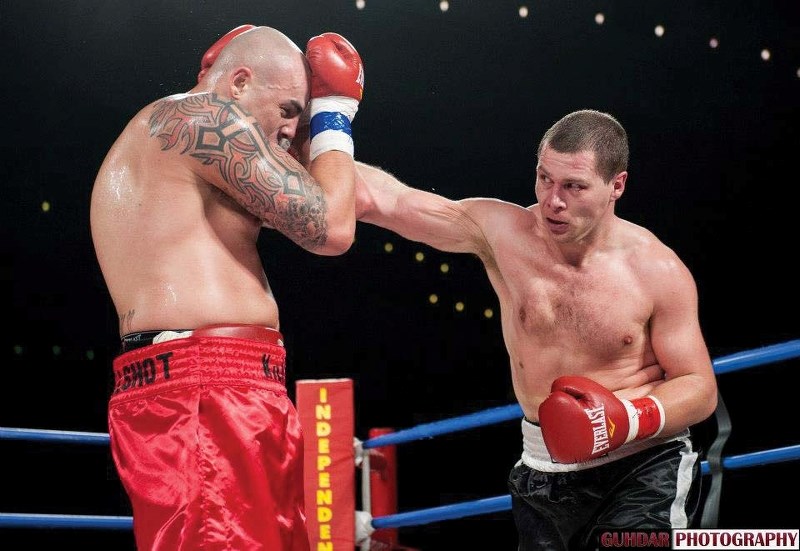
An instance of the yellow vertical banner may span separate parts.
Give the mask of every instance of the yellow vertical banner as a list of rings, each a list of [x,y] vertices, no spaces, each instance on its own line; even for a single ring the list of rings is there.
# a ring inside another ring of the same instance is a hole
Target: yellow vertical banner
[[[353,551],[355,544],[355,480],[353,379],[321,379],[317,380],[297,380],[296,385],[296,404],[304,435],[304,474],[306,519],[311,551]]]

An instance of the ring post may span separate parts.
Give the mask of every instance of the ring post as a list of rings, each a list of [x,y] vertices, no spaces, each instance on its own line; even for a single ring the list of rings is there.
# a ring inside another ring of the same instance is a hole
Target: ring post
[[[370,489],[371,513],[373,518],[397,513],[397,469],[396,446],[392,445],[368,450],[370,457]],[[371,536],[372,540],[386,545],[380,549],[395,549],[398,544],[398,528],[383,528],[375,531]],[[393,428],[371,428],[368,434],[370,439],[394,432]]]
[[[317,380],[297,380],[296,385],[296,402],[304,437],[304,484],[307,527],[311,549],[318,551],[331,551],[341,549],[353,549],[355,545],[355,474],[353,466],[355,461],[354,440],[354,408],[352,379],[321,379]]]

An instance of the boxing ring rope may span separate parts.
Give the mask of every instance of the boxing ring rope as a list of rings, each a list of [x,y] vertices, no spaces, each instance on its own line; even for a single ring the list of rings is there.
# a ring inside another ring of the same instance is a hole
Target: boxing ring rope
[[[36,429],[10,428],[0,427],[0,439],[13,440],[38,441],[102,445],[108,445],[110,442],[110,436],[106,433]]]
[[[364,441],[361,445],[366,449],[394,445],[483,426],[522,418],[523,414],[521,407],[517,404],[511,404],[457,417],[420,425]],[[800,357],[800,339],[798,339],[741,352],[721,357],[713,361],[715,375]]]
[[[511,496],[507,494],[494,497],[478,499],[478,500],[377,517],[372,520],[373,527],[377,529],[413,526],[434,522],[502,511],[511,509]],[[727,457],[723,459],[723,467],[728,470],[757,466],[800,459],[800,444],[781,448]],[[702,461],[702,471],[705,476],[710,472],[707,461]]]
[[[395,445],[512,420],[519,420],[523,415],[519,404],[512,404],[409,428],[372,438],[357,444],[364,472],[369,472],[369,449]],[[377,517],[369,519],[372,529],[391,529],[508,510],[512,507],[510,494]],[[19,528],[84,528],[118,530],[132,529],[132,517],[126,516],[8,513],[0,512],[0,527]],[[715,374],[721,374],[800,357],[800,339],[797,339],[716,358],[713,362]],[[108,445],[110,439],[108,433],[83,432],[0,427],[0,439],[99,445]],[[800,444],[774,449],[722,458],[723,469],[730,470],[800,459]],[[366,511],[370,511],[369,484],[368,477],[362,477],[365,483],[362,487],[362,505]],[[708,461],[702,461],[703,475],[709,474]]]

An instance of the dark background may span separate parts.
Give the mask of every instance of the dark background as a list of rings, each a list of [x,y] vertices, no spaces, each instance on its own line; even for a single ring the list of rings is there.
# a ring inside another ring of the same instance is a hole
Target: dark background
[[[132,2],[85,0],[74,2],[0,0],[2,247],[3,309],[0,426],[105,432],[110,360],[117,351],[117,320],[96,263],[89,233],[89,198],[93,179],[108,148],[135,111],[156,98],[192,87],[202,52],[224,32],[244,22],[278,27],[303,48],[310,35],[338,31],[356,45],[365,63],[366,92],[354,125],[357,159],[388,169],[409,184],[455,198],[480,195],[531,204],[536,147],[541,134],[559,117],[580,107],[611,111],[628,130],[631,146],[628,188],[616,210],[621,216],[651,229],[681,256],[697,278],[704,335],[714,357],[800,338],[798,315],[798,147],[800,143],[800,15],[797,1],[542,1],[528,4],[528,18],[518,17],[519,1],[453,0],[445,13],[434,0],[368,0],[362,11],[351,1]],[[404,428],[513,402],[507,356],[500,332],[496,299],[478,261],[471,256],[445,254],[402,239],[380,228],[359,224],[355,246],[341,258],[314,257],[275,233],[264,233],[260,247],[280,308],[292,379],[350,377],[355,381],[357,437],[366,439],[370,427]],[[126,515],[130,513],[105,447],[1,441],[0,512]],[[506,474],[521,452],[519,426],[515,421],[399,447],[399,510],[405,511],[506,494]],[[798,444],[796,389],[798,360],[718,376],[734,425],[724,456]],[[796,461],[725,472],[720,528],[798,527],[788,491],[796,482]],[[401,543],[423,549],[478,549],[476,535],[488,535],[491,549],[513,549],[517,542],[509,512],[401,529]],[[130,532],[0,530],[0,541],[16,548],[133,549]],[[702,445],[709,446],[716,427],[712,419],[695,428]],[[662,38],[653,33],[657,23],[666,27]]]

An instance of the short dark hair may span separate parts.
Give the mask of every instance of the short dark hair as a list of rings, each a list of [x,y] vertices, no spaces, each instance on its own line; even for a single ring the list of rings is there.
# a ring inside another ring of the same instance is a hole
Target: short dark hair
[[[547,146],[560,153],[575,153],[588,150],[596,153],[596,171],[607,182],[620,172],[627,170],[629,149],[626,131],[612,115],[595,110],[585,109],[570,113],[559,120],[544,133],[538,148],[537,155],[541,155],[543,148]]]

